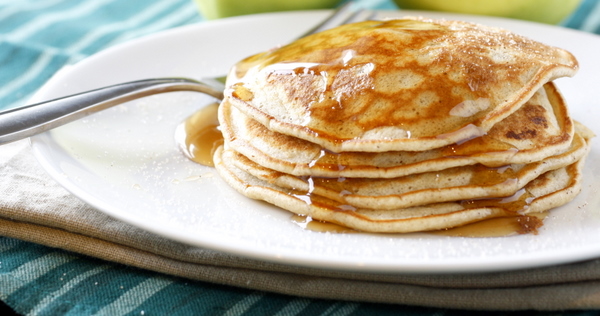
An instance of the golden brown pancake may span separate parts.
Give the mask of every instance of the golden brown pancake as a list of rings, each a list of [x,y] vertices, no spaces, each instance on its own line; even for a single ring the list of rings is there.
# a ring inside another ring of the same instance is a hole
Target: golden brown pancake
[[[540,175],[549,171],[565,167],[581,159],[588,151],[587,141],[578,133],[569,151],[531,164],[516,164],[495,168],[486,167],[481,165],[473,165],[451,168],[439,171],[415,174],[396,178],[327,178],[310,176],[298,177],[272,170],[255,163],[238,153],[233,152],[226,154],[235,166],[260,179],[282,188],[313,193],[354,207],[376,209],[396,209],[450,201],[511,196]]]
[[[215,166],[225,181],[239,192],[251,198],[265,201],[297,214],[306,215],[315,219],[334,223],[365,232],[402,233],[444,229],[463,225],[494,217],[523,215],[529,213],[538,213],[565,204],[574,198],[581,189],[581,171],[584,159],[570,166],[545,173],[508,198],[473,200],[438,203],[415,207],[383,210],[358,208],[313,194],[308,195],[304,192],[282,188],[253,176],[233,165],[227,155],[233,153],[220,147],[215,154]]]
[[[226,101],[270,130],[313,142],[332,152],[356,151],[365,152],[406,151],[424,151],[461,142],[484,135],[497,123],[516,111],[545,83],[559,77],[572,76],[578,68],[577,60],[567,51],[540,43],[504,30],[465,22],[409,18],[400,20],[370,21],[346,25],[306,37],[286,46],[250,57],[238,63],[232,70],[227,80]]]
[[[463,166],[477,164],[493,167],[534,162],[563,152],[569,148],[573,134],[573,124],[567,110],[567,105],[553,83],[547,83],[523,106],[504,120],[498,123],[485,135],[460,144],[455,144],[432,150],[419,152],[409,151],[398,151],[374,153],[368,152],[350,152],[334,153],[308,141],[271,131],[261,124],[242,113],[226,101],[222,103],[219,111],[222,133],[230,147],[260,165],[281,172],[298,176],[390,178]]]

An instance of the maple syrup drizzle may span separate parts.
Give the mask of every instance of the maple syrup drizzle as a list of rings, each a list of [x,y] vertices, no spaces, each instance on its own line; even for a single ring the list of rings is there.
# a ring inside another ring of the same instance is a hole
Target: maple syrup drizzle
[[[213,155],[216,149],[223,144],[223,137],[219,128],[219,124],[217,114],[219,103],[213,103],[203,108],[190,116],[176,127],[175,138],[177,143],[182,152],[191,160],[200,164],[212,167],[214,166]]]

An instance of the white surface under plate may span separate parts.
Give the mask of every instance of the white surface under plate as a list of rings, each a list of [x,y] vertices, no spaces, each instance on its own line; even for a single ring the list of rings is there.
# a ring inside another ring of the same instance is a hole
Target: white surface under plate
[[[190,162],[178,151],[173,136],[176,124],[212,100],[198,93],[176,92],[146,98],[113,108],[33,138],[32,145],[36,157],[53,178],[75,195],[107,214],[157,234],[188,244],[273,262],[322,268],[376,272],[454,272],[495,271],[563,263],[600,256],[600,171],[597,165],[600,149],[596,140],[586,166],[583,191],[574,201],[551,212],[539,234],[499,238],[471,238],[443,237],[424,234],[396,235],[319,233],[302,229],[292,222],[290,213],[261,202],[250,200],[229,188],[212,169]],[[113,47],[82,61],[50,80],[34,98],[34,102],[124,81],[154,77],[183,76],[197,78],[222,75],[235,62],[244,57],[289,41],[322,19],[328,13],[321,11],[262,15],[227,19],[174,29]],[[379,13],[381,18],[417,14],[429,17],[468,20],[506,28],[540,41],[565,48],[573,52],[581,62],[581,70],[575,78],[557,80],[569,103],[573,116],[600,134],[600,128],[596,121],[600,116],[600,90],[598,86],[600,37],[557,27],[503,19],[405,11]]]

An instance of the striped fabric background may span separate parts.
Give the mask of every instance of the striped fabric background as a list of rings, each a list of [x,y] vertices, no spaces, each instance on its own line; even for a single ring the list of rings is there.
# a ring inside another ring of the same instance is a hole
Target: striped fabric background
[[[474,312],[433,309],[428,308],[306,299],[240,289],[186,280],[132,268],[13,239],[0,237],[0,299],[21,314],[48,315],[241,315],[399,315],[468,315]],[[137,37],[174,27],[203,21],[191,0],[0,0],[0,110],[20,106],[59,69],[107,47]],[[585,0],[572,19],[565,22],[565,26],[600,34],[600,0]],[[358,2],[367,7],[377,9],[390,9],[397,8],[388,0],[363,0]],[[556,315],[597,315],[592,311],[550,313]],[[487,315],[545,315],[548,313],[510,313],[498,312]]]
[[[145,0],[98,0],[88,1],[66,0],[25,0],[15,1],[5,0],[0,2],[0,109],[13,107],[21,105],[47,80],[58,70],[66,64],[73,63],[104,48],[130,39],[162,30],[201,21],[198,11],[190,0],[153,1]]]

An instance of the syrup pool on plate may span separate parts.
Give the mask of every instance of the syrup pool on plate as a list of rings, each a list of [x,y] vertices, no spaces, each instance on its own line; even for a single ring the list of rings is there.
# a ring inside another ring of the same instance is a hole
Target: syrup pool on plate
[[[491,237],[504,237],[532,233],[536,233],[538,228],[542,225],[543,220],[547,215],[548,212],[517,216],[493,218],[454,228],[443,230],[429,232],[427,233],[442,236],[459,237],[480,238]],[[314,220],[308,216],[300,215],[292,215],[291,221],[303,229],[310,231],[324,233],[360,233],[360,232],[337,224]]]
[[[219,103],[214,103],[205,107],[193,114],[176,127],[175,138],[182,152],[191,160],[200,164],[208,166],[214,166],[213,159],[213,155],[216,149],[223,144],[223,137],[219,128],[219,124],[217,114]]]

